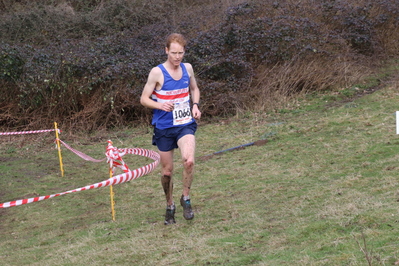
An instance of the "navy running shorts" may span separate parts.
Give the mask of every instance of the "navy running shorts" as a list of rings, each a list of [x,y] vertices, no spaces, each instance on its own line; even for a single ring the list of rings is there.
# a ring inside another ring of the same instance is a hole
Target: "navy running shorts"
[[[195,133],[197,129],[197,124],[198,123],[194,122],[190,124],[185,126],[168,128],[169,129],[158,129],[154,126],[154,132],[152,142],[153,145],[157,146],[160,151],[164,151],[164,152],[173,150],[174,149],[178,148],[177,141],[182,137],[189,134],[195,135]]]

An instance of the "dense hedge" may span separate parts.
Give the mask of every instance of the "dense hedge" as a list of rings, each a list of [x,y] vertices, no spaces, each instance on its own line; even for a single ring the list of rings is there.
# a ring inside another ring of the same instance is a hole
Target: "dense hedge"
[[[252,108],[254,90],[262,93],[283,90],[282,84],[265,83],[265,74],[292,66],[307,65],[316,60],[336,63],[336,67],[315,78],[305,74],[292,82],[285,82],[284,95],[305,91],[330,89],[332,84],[343,86],[339,62],[352,63],[369,68],[369,60],[376,62],[385,58],[397,56],[399,35],[397,28],[399,21],[399,7],[395,0],[348,1],[321,0],[316,2],[308,0],[293,4],[289,1],[270,1],[256,0],[229,6],[209,1],[131,1],[127,0],[107,1],[60,1],[36,1],[35,5],[29,1],[3,2],[0,24],[0,126],[17,128],[42,126],[55,120],[70,128],[93,129],[116,126],[148,121],[149,111],[139,105],[139,97],[149,71],[154,66],[164,61],[164,39],[167,34],[176,31],[183,33],[190,39],[185,60],[193,64],[202,90],[203,115],[226,115],[234,113],[239,108]],[[330,81],[322,83],[320,79]]]

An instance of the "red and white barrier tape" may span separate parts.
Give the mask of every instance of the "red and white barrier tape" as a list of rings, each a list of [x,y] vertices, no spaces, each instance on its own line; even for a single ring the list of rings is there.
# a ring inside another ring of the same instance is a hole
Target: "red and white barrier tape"
[[[14,135],[27,134],[40,133],[51,132],[57,130],[55,129],[49,129],[47,130],[42,130],[28,131],[12,132],[0,132],[0,136],[3,135]],[[58,132],[59,134],[60,132],[59,128],[58,130],[57,128]]]
[[[71,147],[67,144],[61,140],[59,139],[58,139],[60,142],[61,143],[68,149],[83,159],[88,161],[97,162],[102,162],[106,160],[108,158],[99,159],[95,159]]]
[[[138,148],[118,149],[112,147],[111,141],[108,141],[107,154],[107,157],[110,162],[115,162],[115,158],[117,162],[112,164],[113,168],[114,166],[121,167],[124,173],[113,177],[98,183],[75,189],[60,193],[45,196],[41,196],[33,198],[25,199],[18,200],[4,203],[0,203],[0,208],[5,208],[23,205],[29,203],[36,202],[71,193],[103,187],[119,184],[133,180],[145,175],[153,171],[158,165],[160,160],[160,156],[157,152],[150,150]],[[123,161],[121,157],[126,154],[133,154],[142,156],[147,157],[154,160],[152,163],[134,170],[129,170],[127,166]],[[108,155],[112,153],[113,158],[109,158]]]

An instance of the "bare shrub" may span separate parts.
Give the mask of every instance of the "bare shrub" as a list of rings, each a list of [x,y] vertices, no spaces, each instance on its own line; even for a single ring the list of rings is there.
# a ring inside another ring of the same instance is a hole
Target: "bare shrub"
[[[246,104],[259,111],[269,111],[283,108],[296,97],[300,94],[304,94],[313,92],[331,90],[348,86],[359,82],[368,75],[371,74],[371,69],[367,69],[364,65],[338,58],[327,58],[315,56],[311,57],[278,64],[271,68],[267,68],[258,71],[257,77],[254,81],[254,87],[257,90],[250,90],[247,95],[247,103],[252,102],[252,105]]]
[[[189,1],[97,0],[83,1],[45,0],[32,2],[25,0],[14,1],[2,0],[0,4],[3,8],[0,14],[0,90],[1,95],[0,126],[20,127],[51,123],[55,118],[69,126],[90,130],[102,127],[110,127],[149,121],[150,113],[139,104],[138,100],[150,69],[164,60],[164,37],[171,32],[177,31],[186,35],[189,40],[185,60],[193,64],[201,87],[202,97],[202,110],[205,116],[226,116],[234,114],[239,110],[260,110],[273,109],[299,94],[345,86],[358,82],[373,66],[370,62],[378,63],[390,57],[397,56],[399,35],[397,28],[399,7],[394,0],[362,0],[358,2],[321,0],[291,1],[254,0],[250,1],[228,0],[217,3],[210,1]]]

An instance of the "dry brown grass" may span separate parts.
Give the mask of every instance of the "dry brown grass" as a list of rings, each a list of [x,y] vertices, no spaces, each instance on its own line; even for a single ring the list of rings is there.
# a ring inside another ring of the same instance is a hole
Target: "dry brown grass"
[[[288,104],[292,104],[298,96],[314,92],[331,91],[349,87],[353,84],[361,83],[364,79],[372,74],[374,70],[373,66],[368,69],[365,65],[339,58],[327,60],[324,58],[318,58],[307,60],[294,60],[290,62],[275,65],[274,67],[259,70],[253,85],[248,93],[249,99],[253,99],[253,104],[247,107],[264,112],[280,109],[287,108]]]

